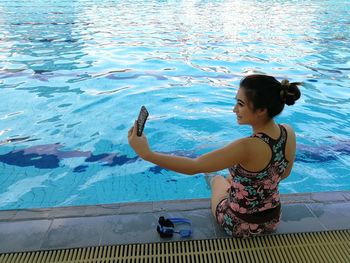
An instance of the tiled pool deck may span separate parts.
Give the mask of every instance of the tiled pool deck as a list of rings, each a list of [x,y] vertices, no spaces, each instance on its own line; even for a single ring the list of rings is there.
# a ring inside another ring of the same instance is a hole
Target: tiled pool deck
[[[190,239],[209,239],[226,237],[225,233],[217,226],[209,208],[210,199],[198,199],[196,200],[170,201],[103,205],[38,209],[0,211],[0,253],[83,247],[103,245],[158,242],[179,240],[182,238],[161,239],[156,232],[158,217],[162,215],[166,217],[185,217],[191,220],[194,233]],[[277,234],[284,233],[309,232],[327,230],[350,229],[350,191],[342,191],[340,192],[330,192],[299,194],[282,195],[282,219]]]

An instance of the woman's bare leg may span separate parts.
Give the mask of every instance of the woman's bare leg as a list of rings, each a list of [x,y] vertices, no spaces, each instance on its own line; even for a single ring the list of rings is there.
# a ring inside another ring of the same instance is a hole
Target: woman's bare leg
[[[211,185],[212,181],[217,174],[215,173],[204,173],[204,178],[206,182],[207,186],[207,188],[211,190]]]
[[[211,188],[212,192],[211,199],[211,211],[215,218],[216,214],[216,208],[219,202],[223,200],[224,198],[228,197],[228,192],[226,191],[230,188],[230,184],[229,182],[225,177],[221,176],[215,176],[211,181]]]

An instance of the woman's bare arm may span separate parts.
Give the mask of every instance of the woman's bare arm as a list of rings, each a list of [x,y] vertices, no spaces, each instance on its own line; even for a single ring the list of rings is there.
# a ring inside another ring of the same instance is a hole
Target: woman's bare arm
[[[285,172],[284,173],[281,177],[281,181],[282,180],[288,177],[290,174],[294,163],[296,150],[296,136],[294,130],[288,125],[284,124],[283,126],[286,128],[287,132],[287,143],[285,151],[285,154],[286,158],[289,162]]]
[[[159,153],[151,151],[143,157],[146,160],[156,164],[164,168],[172,170],[181,173],[188,174],[205,173],[218,171],[229,167],[235,164],[240,163],[247,157],[245,144],[246,142],[244,139],[240,139],[222,148],[208,153],[194,159],[185,157],[175,156],[164,154]]]

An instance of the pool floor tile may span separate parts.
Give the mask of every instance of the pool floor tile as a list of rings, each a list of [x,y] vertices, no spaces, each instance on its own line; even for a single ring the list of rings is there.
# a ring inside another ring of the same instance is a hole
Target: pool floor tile
[[[308,193],[304,194],[291,194],[281,195],[281,202],[285,204],[298,203],[306,203],[313,202],[315,201],[311,199],[312,194],[311,193]]]
[[[322,224],[328,229],[337,230],[346,229],[350,229],[350,202],[345,203],[341,203],[319,204],[306,204],[309,208],[315,215]]]
[[[128,214],[137,213],[140,211],[142,211],[144,213],[148,213],[153,211],[153,204],[150,202],[141,203],[137,202],[139,203],[133,203],[132,205],[127,203],[124,203],[120,205],[119,210],[119,214]]]
[[[18,252],[34,250],[39,250],[43,241],[44,237],[48,230],[52,221],[50,220],[29,220],[31,221],[9,222],[0,222],[0,253],[11,251],[16,251]]]
[[[136,243],[146,243],[150,240],[160,241],[157,234],[156,229],[158,217],[156,215],[149,213],[143,214],[137,214],[123,215],[107,216],[104,218],[104,222],[103,227],[101,238],[101,244],[104,245],[125,244]]]
[[[168,218],[180,217],[189,219],[191,222],[191,226],[193,233],[190,239],[201,239],[212,238],[214,233],[214,227],[211,215],[209,210],[194,210],[189,213],[185,211],[180,212],[176,211],[150,213],[127,215],[123,215],[109,216],[105,217],[104,229],[102,235],[101,244],[106,245],[137,243],[147,243],[151,241],[154,242],[170,241],[185,240],[177,234],[174,234],[172,238],[161,238],[157,232],[158,219],[161,216]],[[175,226],[176,230],[181,229],[187,229],[190,227],[186,224],[180,224]]]
[[[317,202],[331,202],[342,201],[346,201],[345,196],[340,192],[322,192],[320,193],[312,193],[311,196],[312,200],[316,201]]]
[[[87,206],[84,212],[84,216],[98,216],[114,214],[114,215],[119,214],[120,210],[120,205],[107,205],[109,206],[102,205],[99,205],[95,206]]]
[[[77,207],[71,206],[73,207],[62,207],[52,208],[49,214],[49,217],[52,218],[58,218],[71,217],[75,217],[84,216],[87,208],[86,206],[75,206]]]
[[[190,206],[186,207],[188,208],[186,209],[185,205],[189,203],[189,200],[170,201],[166,202],[167,201],[158,202],[154,202],[153,205],[153,210],[158,212],[165,211],[172,211],[179,210],[183,211],[185,210],[190,210],[205,209],[210,207],[210,201],[207,199],[196,199],[194,200],[190,200]]]
[[[216,224],[215,219],[210,212],[210,199],[196,200],[167,201],[143,203],[115,204],[88,206],[52,208],[49,212],[45,209],[40,209],[9,211],[0,211],[0,252],[15,252],[83,247],[103,245],[111,245],[137,243],[161,242],[185,240],[178,235],[174,235],[171,239],[161,239],[156,230],[159,216],[170,217],[182,217],[190,219],[192,223],[193,235],[189,238],[195,240],[227,237],[226,233]],[[275,234],[308,232],[341,229],[350,229],[350,201],[345,198],[340,198],[339,193],[334,196],[320,193],[316,199],[310,199],[310,194],[298,194],[294,200],[293,195],[289,195],[284,199],[287,203],[282,202],[282,220]],[[186,228],[186,225],[176,225],[177,229]],[[344,197],[350,192],[342,192]]]
[[[214,221],[214,227],[215,237],[219,238],[223,238],[228,237],[227,233],[223,230],[223,228],[216,223],[215,219],[213,219]]]
[[[282,216],[281,221],[276,233],[292,233],[307,232],[322,231],[326,230],[323,225],[319,222],[318,218],[313,215],[305,204],[290,204],[288,205],[282,206]]]
[[[6,210],[4,211],[0,211],[0,222],[3,221],[5,222],[12,221],[15,216],[18,212],[17,210]]]
[[[54,219],[52,224],[42,244],[42,249],[65,248],[78,247],[99,245],[103,228],[103,217],[82,217],[80,218],[66,218]]]
[[[350,192],[344,192],[343,195],[346,200],[350,201]]]
[[[163,216],[167,218],[174,218],[180,217],[188,219],[191,221],[191,226],[193,233],[190,239],[207,239],[215,237],[215,222],[214,218],[211,213],[210,209],[199,209],[201,210],[183,211],[172,211],[160,213],[159,212],[159,216]],[[185,224],[176,226],[176,229],[186,229],[189,227]],[[175,235],[175,240],[182,240],[179,235]]]
[[[13,220],[26,220],[30,219],[31,220],[40,219],[44,217],[48,218],[51,211],[51,209],[24,209],[24,210],[17,211],[19,212],[14,216]]]

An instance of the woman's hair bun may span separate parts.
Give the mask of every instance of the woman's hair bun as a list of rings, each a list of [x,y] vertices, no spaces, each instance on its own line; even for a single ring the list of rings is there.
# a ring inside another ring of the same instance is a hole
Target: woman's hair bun
[[[302,84],[298,82],[293,82],[291,83],[287,80],[282,80],[281,85],[281,91],[280,93],[281,97],[285,103],[285,104],[289,106],[292,105],[300,98],[301,94],[301,93],[298,87],[298,86]]]

